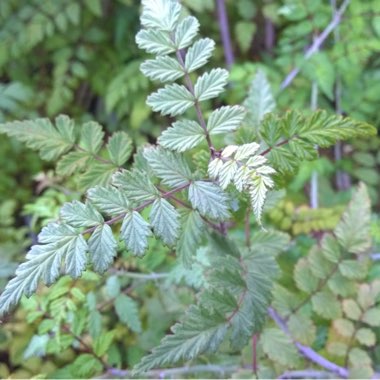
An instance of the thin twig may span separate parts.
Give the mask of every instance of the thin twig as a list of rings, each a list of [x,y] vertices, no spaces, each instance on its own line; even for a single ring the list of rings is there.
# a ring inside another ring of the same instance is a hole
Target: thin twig
[[[318,199],[318,175],[317,171],[314,170],[312,174],[311,180],[310,183],[310,207],[313,209],[317,209],[319,204]],[[311,96],[310,107],[312,111],[316,111],[318,104],[318,85],[316,81],[313,81],[311,91]],[[318,146],[315,146],[315,148],[318,152]],[[314,41],[315,39],[317,37],[314,37]]]
[[[324,371],[319,371],[312,369],[305,369],[307,370],[291,371],[287,371],[281,374],[278,378],[279,379],[307,379],[311,378],[316,379],[320,379],[333,378],[332,374],[328,372]]]
[[[86,351],[92,355],[101,363],[104,370],[109,370],[110,368],[109,364],[100,356],[96,354],[92,347],[88,344],[79,336],[74,333],[67,325],[63,325],[62,328],[68,333],[83,346]]]
[[[268,308],[268,314],[281,330],[288,336],[292,339],[293,343],[296,347],[301,355],[314,363],[339,376],[343,378],[347,378],[349,374],[348,369],[340,366],[328,360],[319,354],[310,347],[304,345],[297,341],[293,339],[285,322],[279,314],[272,308]]]
[[[265,43],[265,50],[267,53],[272,54],[273,49],[275,42],[275,30],[273,22],[267,17],[265,17]]]
[[[316,289],[309,294],[308,295],[308,296],[295,307],[291,310],[291,313],[286,317],[288,318],[299,310],[306,304],[310,301],[312,297],[320,291],[327,283],[334,274],[335,274],[339,267],[339,265],[343,259],[343,257],[342,256],[339,260],[334,266],[330,272],[324,279],[320,281]]]
[[[202,215],[201,216],[201,217],[204,221],[206,223],[212,228],[216,230],[218,232],[223,235],[225,235],[224,226],[223,228],[220,224],[218,225],[212,222]],[[188,209],[193,210],[193,207],[185,202],[178,198],[173,195],[170,195],[169,197],[172,201],[176,202],[183,207]],[[160,189],[162,188],[157,187],[160,192],[164,193],[164,190]]]
[[[117,297],[113,297],[97,305],[97,309],[98,311],[102,311],[108,307],[109,306],[114,304],[116,300]],[[121,290],[122,295],[123,294],[128,295],[133,291],[135,287],[131,286],[128,286]]]
[[[319,205],[318,198],[318,172],[316,172],[315,169],[312,173],[311,179],[310,182],[310,208],[313,209],[317,209]]]
[[[331,21],[326,28],[321,34],[316,37],[313,43],[306,51],[304,55],[304,61],[308,60],[309,58],[317,52],[327,38],[334,29],[340,24],[342,17],[350,2],[350,0],[345,0],[337,11],[334,15]],[[280,89],[281,91],[288,87],[299,73],[302,69],[299,67],[295,67],[287,76],[281,84]]]
[[[218,20],[220,31],[224,52],[226,64],[229,70],[233,64],[235,60],[231,42],[228,18],[227,16],[225,0],[216,0],[216,4],[218,16]]]
[[[341,97],[342,99],[342,84],[339,72],[339,70],[336,75],[336,78],[334,91],[335,111],[338,115],[342,115],[343,111]],[[337,170],[335,178],[337,190],[344,190],[349,188],[351,184],[349,183],[351,182],[348,173],[340,170]],[[334,146],[334,156],[335,162],[339,162],[342,158],[343,154],[342,150],[342,144],[339,140]],[[340,37],[339,26],[334,31],[334,44],[338,44],[340,41]],[[336,0],[330,0],[332,11],[335,16],[337,11],[337,7]]]
[[[144,373],[144,378],[163,378],[183,375],[188,374],[194,373],[211,372],[220,374],[222,378],[226,373],[231,373],[239,369],[239,367],[235,365],[224,366],[220,365],[206,364],[208,365],[199,365],[179,367],[178,368],[162,369],[152,370]],[[132,371],[128,370],[124,370],[115,368],[110,368],[102,378],[107,378],[107,376],[112,376],[117,377],[128,378],[132,376]]]
[[[288,143],[290,139],[287,139],[278,143],[274,146],[273,147],[269,147],[269,148],[260,153],[259,154],[263,156],[269,153],[273,148],[278,147],[279,147]],[[294,138],[296,138],[296,136],[291,137]]]
[[[143,273],[118,270],[114,269],[116,270],[110,270],[113,275],[119,276],[146,281],[164,279],[166,278],[171,274],[167,273]]]
[[[249,248],[251,244],[250,243],[250,207],[248,207],[246,211],[245,220],[245,243],[248,248]]]
[[[244,299],[248,291],[248,289],[247,285],[246,285],[241,295],[240,296],[235,309],[227,318],[227,321],[230,326],[231,324],[231,322],[234,317],[240,310],[244,301]],[[240,263],[241,267],[243,270],[242,278],[246,281],[246,277],[248,272],[248,270],[245,264],[244,265],[244,261],[243,257],[240,257]]]
[[[167,198],[171,196],[171,195],[183,190],[190,186],[190,183],[185,183],[187,184],[182,185],[177,188],[167,192],[161,195],[163,198]],[[123,213],[121,214],[116,216],[112,218],[105,222],[105,224],[111,225],[122,220],[125,217],[127,213]],[[152,204],[155,200],[154,198],[143,203],[137,207],[133,209],[132,210],[132,211],[136,211],[138,212],[142,210]],[[94,226],[94,227],[89,228],[82,232],[82,234],[92,233],[97,227],[98,226]]]
[[[115,165],[114,164],[112,161],[104,159],[101,157],[95,154],[91,153],[87,151],[81,147],[79,146],[81,145],[76,144],[75,147],[78,151],[89,153],[91,157],[98,161],[102,163],[109,164]]]

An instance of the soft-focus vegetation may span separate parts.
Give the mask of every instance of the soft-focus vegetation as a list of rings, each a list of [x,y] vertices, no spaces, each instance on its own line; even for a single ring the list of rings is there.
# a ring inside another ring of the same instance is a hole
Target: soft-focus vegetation
[[[380,205],[380,139],[377,135],[380,121],[380,3],[376,0],[181,0],[56,0],[1,0],[0,5],[0,216],[0,378],[174,377],[179,378],[321,378],[332,377],[371,378],[380,374]]]

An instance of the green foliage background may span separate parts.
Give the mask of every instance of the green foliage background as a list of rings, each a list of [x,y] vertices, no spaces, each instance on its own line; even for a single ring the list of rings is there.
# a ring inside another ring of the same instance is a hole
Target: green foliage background
[[[104,126],[105,141],[116,135],[126,149],[123,161],[117,164],[106,146],[99,149],[100,158],[114,161],[102,178],[92,167],[104,164],[94,157],[86,158],[79,149],[71,159],[76,162],[82,159],[82,166],[69,170],[66,163],[56,167],[13,139],[0,134],[0,158],[2,173],[0,184],[0,285],[4,287],[42,227],[58,217],[60,206],[67,201],[80,200],[85,190],[96,184],[106,183],[114,169],[122,165],[129,167],[134,153],[146,143],[153,143],[172,120],[153,112],[146,102],[147,96],[158,86],[141,74],[140,65],[148,56],[135,44],[135,36],[140,28],[140,2],[131,0],[58,0],[1,0],[0,5],[0,123],[68,114],[81,129],[98,128],[90,121],[95,120]],[[290,248],[279,254],[288,241],[280,232],[275,250],[282,272],[275,287],[273,306],[288,322],[291,338],[268,320],[257,340],[258,377],[275,377],[289,369],[310,367],[291,344],[291,339],[312,348],[332,361],[351,370],[351,376],[368,377],[380,370],[380,353],[376,345],[379,338],[379,285],[380,267],[376,261],[366,260],[357,265],[355,256],[369,250],[375,254],[380,246],[379,201],[380,138],[374,136],[369,140],[356,138],[340,146],[344,158],[335,160],[333,149],[321,149],[321,158],[302,164],[294,175],[285,177],[286,193],[276,193],[263,214],[265,228],[287,232],[291,238]],[[176,260],[175,252],[150,236],[149,249],[143,258],[132,257],[122,244],[117,245],[117,260],[104,277],[90,271],[74,281],[65,276],[49,289],[43,287],[30,299],[24,298],[14,314],[5,317],[0,329],[0,377],[27,378],[37,375],[58,378],[86,378],[106,373],[109,377],[130,376],[129,372],[111,372],[115,369],[129,369],[158,344],[174,322],[181,319],[188,305],[194,304],[196,295],[205,286],[210,268],[224,262],[208,253],[209,246],[198,249],[191,271]],[[263,135],[262,116],[255,114],[258,99],[262,99],[263,107],[272,111],[276,102],[279,113],[295,109],[307,114],[313,106],[312,93],[317,88],[317,107],[332,113],[342,114],[379,127],[380,78],[380,3],[375,0],[351,0],[338,26],[309,60],[304,59],[305,50],[328,25],[342,2],[315,0],[231,1],[225,0],[235,61],[230,70],[228,90],[218,98],[206,101],[208,105],[243,104],[253,113],[230,143],[248,143]],[[224,341],[219,352],[186,363],[194,365],[217,364],[218,371],[179,374],[185,377],[255,376],[252,371],[252,345],[233,349]],[[183,0],[186,11],[199,19],[201,35],[217,41],[210,66],[226,67],[216,4],[213,0]],[[372,218],[363,188],[355,196],[361,210],[348,209],[348,230],[359,217],[371,227],[365,238],[365,249],[351,250],[339,233],[339,221],[358,181],[366,183],[372,202]],[[329,244],[338,244],[326,238],[321,242],[323,254],[317,255],[323,232],[334,231],[342,247],[341,257],[329,257]],[[206,173],[208,159],[203,146],[188,153],[198,173]],[[309,208],[309,184],[314,172],[318,173],[319,208]],[[252,243],[265,252],[266,246],[256,221],[253,217],[248,224],[252,229]],[[238,210],[234,218],[240,222],[231,231],[236,239],[244,240],[244,213]],[[281,88],[283,81],[295,66],[301,70],[289,87]],[[196,244],[201,244],[200,227],[186,215],[180,216],[194,223]],[[214,240],[211,246],[221,248],[220,242]],[[293,312],[302,303],[301,314]],[[221,137],[217,142],[221,148],[225,143]],[[230,290],[235,284],[225,284]]]

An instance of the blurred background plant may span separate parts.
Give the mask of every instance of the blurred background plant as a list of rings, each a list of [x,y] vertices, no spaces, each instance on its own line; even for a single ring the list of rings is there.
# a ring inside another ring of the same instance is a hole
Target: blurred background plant
[[[380,126],[380,2],[376,0],[258,0],[182,0],[182,4],[201,21],[201,33],[218,42],[213,62],[231,69],[229,90],[219,102],[244,103],[248,109],[260,108],[255,99],[264,99],[266,109],[309,109],[314,106]],[[127,132],[136,146],[155,141],[160,132],[169,125],[169,120],[152,112],[144,102],[154,86],[141,74],[139,67],[145,56],[135,43],[135,35],[139,28],[140,2],[135,0],[1,0],[0,5],[0,122],[37,117],[53,118],[63,112],[81,123],[95,119],[104,126],[108,136],[117,131]],[[145,352],[156,345],[175,319],[194,298],[194,290],[202,287],[202,268],[207,267],[207,260],[199,253],[200,265],[191,272],[175,264],[174,253],[156,241],[143,259],[133,259],[120,247],[120,256],[110,276],[102,278],[90,272],[73,284],[63,277],[48,293],[44,291],[24,302],[14,315],[0,327],[0,377],[27,378],[40,374],[55,378],[89,377],[113,367],[128,368],[137,362]],[[283,263],[283,269],[292,268],[298,258],[305,256],[322,232],[334,229],[350,197],[352,186],[362,180],[368,187],[375,212],[379,212],[380,201],[379,194],[380,138],[375,137],[368,141],[358,140],[338,145],[332,150],[323,150],[319,159],[303,165],[287,187],[287,192],[266,213],[265,224],[292,234],[294,241],[289,256],[295,260]],[[64,202],[80,198],[88,185],[78,186],[79,173],[64,176],[50,163],[14,140],[0,134],[0,159],[2,170],[0,181],[0,288],[4,285],[43,225],[57,217],[59,208]],[[238,138],[247,142],[257,126],[254,118]],[[317,340],[323,347],[327,340],[328,328],[322,324],[317,329]],[[375,215],[372,224],[372,235],[380,248],[380,223]],[[311,199],[311,180],[317,172],[317,209]],[[220,354],[215,361],[233,365],[241,358]],[[380,277],[380,266],[375,263],[369,273],[371,281]],[[193,155],[198,167],[202,167],[202,150]],[[258,71],[266,74],[268,82],[257,76]],[[379,358],[378,348],[373,347],[373,358]],[[52,327],[57,339],[48,340]],[[106,351],[109,356],[105,365],[102,360]],[[96,341],[90,351],[91,337]]]

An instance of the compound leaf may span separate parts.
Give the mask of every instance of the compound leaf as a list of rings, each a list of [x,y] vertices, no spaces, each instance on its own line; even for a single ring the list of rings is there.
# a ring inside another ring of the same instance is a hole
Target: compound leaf
[[[238,294],[238,306],[233,313],[230,319],[232,331],[231,338],[232,346],[236,349],[241,349],[247,342],[253,334],[260,332],[267,318],[267,310],[270,304],[272,297],[272,291],[274,280],[278,273],[278,268],[275,260],[274,255],[268,255],[266,251],[256,251],[252,250],[243,253],[242,258],[245,268],[243,272],[245,275],[245,286],[240,289],[240,291],[235,291],[234,294]],[[227,286],[227,289],[222,290],[223,293],[232,286]],[[241,267],[239,273],[242,277]],[[219,288],[219,283],[214,285]]]

